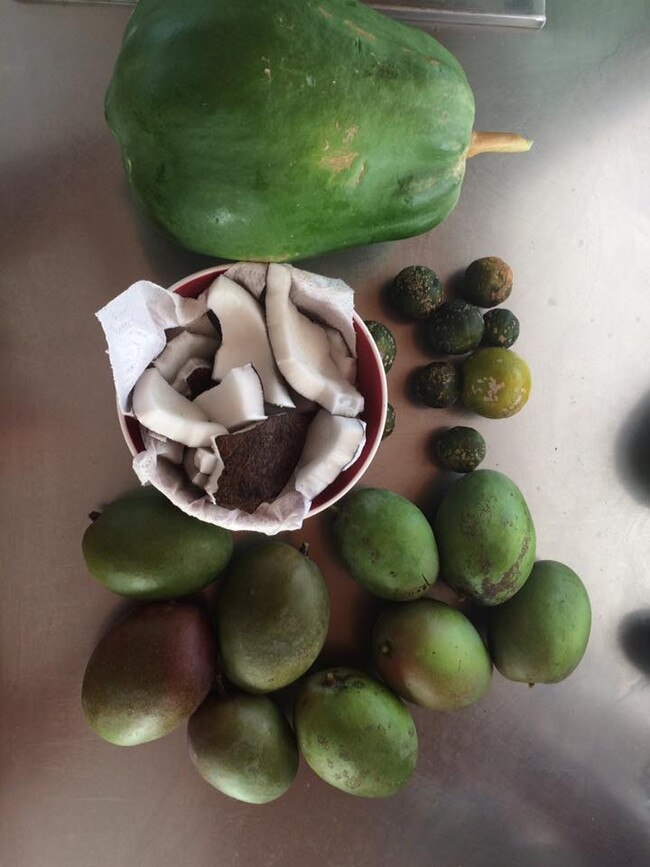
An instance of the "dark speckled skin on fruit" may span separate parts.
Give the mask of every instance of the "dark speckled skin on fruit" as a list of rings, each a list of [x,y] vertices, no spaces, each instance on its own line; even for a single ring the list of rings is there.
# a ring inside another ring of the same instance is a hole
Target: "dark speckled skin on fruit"
[[[508,348],[512,346],[518,338],[520,329],[520,324],[518,318],[509,310],[502,308],[487,311],[484,315],[484,331],[482,343],[484,346],[488,346]]]
[[[454,472],[461,473],[466,473],[474,471],[484,459],[486,454],[486,444],[482,434],[473,428],[462,426],[455,426],[435,436],[435,449],[437,458],[444,467]]]
[[[433,408],[444,408],[457,402],[460,396],[461,381],[459,373],[454,365],[445,361],[435,361],[415,371],[412,377],[412,390],[416,398],[421,402]]]
[[[442,352],[453,355],[465,354],[478,347],[483,336],[484,324],[482,313],[477,307],[457,299],[453,299],[440,305],[425,324],[424,335],[429,348],[434,352]]]
[[[481,604],[489,606],[499,605],[514,595],[526,582],[534,563],[536,544],[535,528],[525,500],[516,485],[505,475],[497,471],[479,469],[461,478],[452,485],[440,505],[434,524],[441,560],[441,573],[444,581],[459,594],[470,596]]]
[[[443,301],[444,291],[441,281],[431,269],[425,266],[414,265],[404,268],[394,279],[389,290],[389,296],[393,307],[407,319],[421,319],[429,317]]]
[[[334,668],[312,674],[302,684],[294,703],[294,724],[301,753],[313,771],[332,786],[354,795],[365,797],[386,797],[401,789],[408,781],[416,767],[418,742],[414,721],[408,709],[387,687],[363,672],[347,668]]]
[[[369,331],[376,345],[380,355],[385,372],[388,373],[394,363],[396,355],[396,344],[395,339],[391,331],[383,323],[373,320],[366,320],[365,324]]]
[[[210,690],[216,671],[216,646],[209,616],[202,606],[189,599],[175,602],[153,602],[140,605],[118,621],[100,641],[88,662],[82,686],[82,705],[87,721],[97,734],[114,745],[131,746],[160,738],[179,726],[194,712]]]
[[[467,268],[464,276],[463,291],[464,297],[469,301],[481,307],[490,308],[502,303],[511,295],[513,280],[512,270],[501,258],[490,256],[473,261]]]

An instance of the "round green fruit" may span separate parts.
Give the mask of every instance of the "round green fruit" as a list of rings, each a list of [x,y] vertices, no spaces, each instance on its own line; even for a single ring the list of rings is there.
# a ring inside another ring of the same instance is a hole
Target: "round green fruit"
[[[440,352],[454,355],[467,353],[478,347],[483,336],[484,326],[483,317],[480,310],[476,307],[459,300],[452,300],[444,303],[438,307],[425,324],[424,335],[429,348],[434,352]]]
[[[462,398],[465,405],[481,416],[494,419],[510,417],[520,411],[528,401],[531,388],[531,375],[528,365],[524,360],[509,349],[497,348],[484,348],[476,351],[464,362],[462,376],[463,381]]]
[[[398,273],[391,285],[389,292],[390,299],[395,309],[408,319],[421,319],[430,316],[442,302],[444,294],[443,286],[437,275],[432,270],[425,266],[408,266]]]
[[[396,344],[395,339],[391,331],[382,323],[372,320],[366,320],[365,324],[369,331],[377,347],[386,374],[390,370],[395,360],[396,354]]]
[[[499,605],[514,595],[524,585],[533,567],[536,539],[533,521],[523,496],[515,484],[506,476],[496,471],[479,469],[461,478],[452,485],[440,505],[434,525],[440,553],[442,575],[446,583],[457,593],[470,596],[480,603],[488,606]]]
[[[382,436],[382,440],[386,438],[391,435],[394,429],[395,425],[395,411],[391,403],[387,403],[387,409],[386,420]]]
[[[577,574],[567,566],[555,561],[540,561],[535,564],[529,577],[522,589],[509,601],[490,612],[489,625],[489,645],[494,663],[502,675],[511,680],[528,683],[556,683],[568,677],[581,661],[587,646],[591,624],[591,608],[587,591]]]
[[[458,371],[450,362],[440,361],[435,361],[417,370],[412,376],[412,388],[415,396],[420,402],[435,408],[444,408],[457,402],[460,396],[460,376]]]
[[[401,789],[411,777],[417,761],[418,741],[414,721],[408,709],[389,689],[365,673],[347,668],[334,668],[313,674],[304,681],[296,697],[294,708],[294,725],[301,753],[314,772],[329,784],[348,793],[364,797],[386,797]]]
[[[298,768],[298,750],[291,728],[273,701],[266,696],[241,694],[222,696],[212,694],[190,718],[188,725],[188,740],[190,756],[200,775],[212,786],[230,797],[247,803],[262,804],[275,800],[287,791],[294,779]]]
[[[110,504],[86,530],[82,543],[83,555],[91,575],[115,593],[143,600],[162,600],[189,595],[202,589],[217,578],[229,562],[233,548],[232,535],[227,531],[183,513],[153,486],[146,486],[129,493]]]
[[[251,693],[263,693],[277,690],[295,681],[313,664],[324,644],[329,622],[329,598],[322,574],[314,563],[290,545],[273,540],[236,556],[221,584],[216,601],[216,621],[222,666],[227,677],[233,684]]]
[[[392,606],[381,613],[374,627],[372,642],[375,666],[382,679],[403,698],[422,706],[442,711],[453,711],[469,706],[480,699],[488,689],[491,680],[492,664],[482,639],[467,617],[459,611],[439,601],[430,599],[419,599],[412,602]]]
[[[473,261],[466,270],[464,278],[464,296],[472,303],[485,308],[491,308],[505,301],[511,294],[513,282],[513,275],[510,266],[498,257],[490,256]]]
[[[388,490],[366,488],[354,491],[343,500],[338,509],[334,527],[334,536],[336,547],[352,578],[368,591],[380,597],[395,600],[408,600],[422,595],[436,582],[439,566],[437,547],[433,532],[423,513],[410,501]]]
[[[435,450],[439,461],[446,468],[458,473],[468,473],[476,469],[484,459],[486,454],[486,445],[483,436],[474,428],[462,426],[457,426],[447,430],[437,436],[435,442]]]
[[[482,343],[486,346],[509,348],[515,343],[519,336],[520,326],[518,318],[509,310],[500,308],[487,311],[484,315],[484,331]]]

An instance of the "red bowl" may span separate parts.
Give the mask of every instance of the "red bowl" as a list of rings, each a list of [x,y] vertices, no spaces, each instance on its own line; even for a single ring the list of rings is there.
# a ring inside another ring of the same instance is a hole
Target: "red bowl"
[[[357,388],[364,398],[364,410],[360,417],[366,424],[366,442],[357,460],[337,477],[313,502],[307,517],[317,514],[332,505],[343,496],[357,483],[369,466],[380,444],[386,420],[387,402],[387,386],[385,373],[378,350],[372,337],[361,318],[355,311],[353,315],[357,344]],[[218,266],[189,275],[171,286],[169,291],[175,292],[184,297],[195,298],[208,288],[217,276],[226,271],[228,267]],[[119,423],[129,450],[133,456],[144,450],[139,423],[135,418],[123,415],[118,409]]]

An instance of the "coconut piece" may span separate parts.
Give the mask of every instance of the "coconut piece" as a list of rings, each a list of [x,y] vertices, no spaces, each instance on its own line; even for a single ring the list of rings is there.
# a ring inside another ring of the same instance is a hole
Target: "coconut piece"
[[[343,470],[353,462],[365,440],[365,423],[358,419],[333,415],[321,409],[314,418],[310,426],[296,472],[295,485],[296,490],[311,501],[336,479]]]
[[[219,324],[214,315],[207,312],[187,326],[186,330],[194,334],[205,336],[218,340],[219,344],[221,341],[221,336]]]
[[[196,449],[194,459],[195,465],[202,474],[211,475],[217,467],[220,462],[220,456],[211,449],[201,447]]]
[[[214,385],[212,378],[212,366],[206,359],[200,358],[190,358],[180,369],[171,384],[174,389],[184,396],[193,399]]]
[[[153,364],[168,383],[173,383],[181,368],[192,358],[212,359],[219,345],[217,337],[209,337],[199,334],[193,334],[187,331],[183,331],[170,340],[160,355],[154,360]]]
[[[223,474],[225,466],[216,444],[212,453],[216,460],[214,468],[207,477],[203,486],[211,502],[216,503],[215,495],[219,487],[219,482]]]
[[[262,307],[248,291],[222,274],[208,289],[208,307],[218,316],[223,336],[223,342],[215,357],[213,372],[213,379],[221,380],[234,368],[252,363],[262,383],[265,400],[276,405],[293,408],[294,404],[277,371],[268,336]]]
[[[330,356],[334,362],[340,373],[350,384],[355,385],[357,377],[357,361],[355,357],[350,354],[348,347],[340,332],[334,329],[329,328],[325,328],[329,344]]]
[[[330,355],[330,344],[325,328],[310,319],[299,311],[290,299],[291,277],[289,269],[284,265],[270,264],[267,273],[266,310],[269,337],[278,367],[292,388],[305,397],[316,402],[333,414],[355,417],[362,411],[364,403],[362,396],[340,372]]]
[[[201,408],[177,392],[165,380],[156,367],[145,370],[136,383],[133,393],[132,401],[133,413],[140,423],[153,432],[190,447],[209,446],[211,437],[227,433],[222,425],[209,421]]]
[[[312,417],[294,412],[273,415],[245,431],[218,437],[215,441],[224,466],[214,498],[217,504],[229,509],[241,509],[250,513],[254,512],[260,504],[273,501],[282,493],[292,476],[302,451]]]
[[[152,449],[159,458],[163,458],[171,463],[179,465],[183,463],[185,447],[181,444],[141,427],[141,433],[145,449]]]
[[[260,379],[252,365],[248,364],[241,367],[233,368],[224,378],[220,384],[202,393],[194,401],[205,413],[209,419],[223,425],[230,431],[234,430],[255,421],[259,421],[265,419],[263,390]]]
[[[341,279],[334,279],[298,269],[292,266],[287,266],[291,276],[290,298],[297,308],[310,317],[340,332],[352,354],[356,356],[356,335],[353,323],[354,301],[354,293],[351,287]]]
[[[240,284],[250,292],[258,301],[260,300],[266,285],[267,264],[256,262],[239,262],[229,268],[226,272],[227,277]]]

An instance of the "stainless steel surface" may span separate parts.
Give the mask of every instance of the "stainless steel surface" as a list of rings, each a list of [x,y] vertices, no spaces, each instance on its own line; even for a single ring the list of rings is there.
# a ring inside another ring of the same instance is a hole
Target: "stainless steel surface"
[[[545,6],[547,0],[420,0],[395,0],[391,3],[373,2],[369,0],[364,0],[369,5],[386,14],[404,21],[422,25],[441,23],[481,24],[535,28],[543,27],[546,20]],[[23,0],[23,2],[55,3],[136,5],[137,0]]]
[[[266,808],[246,807],[218,795],[197,776],[187,759],[183,731],[137,749],[121,749],[102,742],[86,727],[79,707],[79,687],[87,656],[121,602],[87,577],[79,546],[89,511],[136,484],[115,417],[112,383],[95,310],[138,277],[169,283],[212,262],[175,248],[141,219],[130,201],[115,144],[104,125],[102,99],[129,10],[2,3],[0,11],[1,228],[3,453],[0,639],[1,713],[0,863],[5,867],[258,867],[403,867],[530,867],[593,867],[650,863],[650,716],[650,403],[648,155],[650,73],[648,4],[642,0],[550,2],[548,28],[537,33],[487,28],[448,27],[437,35],[462,61],[477,96],[477,128],[521,130],[536,140],[530,155],[479,157],[471,161],[459,207],[445,224],[423,237],[318,258],[307,267],[347,278],[357,289],[359,312],[391,321],[400,347],[388,387],[397,411],[397,430],[382,446],[366,479],[431,505],[442,482],[427,451],[431,431],[462,416],[410,406],[404,396],[405,377],[426,358],[413,341],[413,328],[388,319],[378,291],[406,263],[429,263],[449,283],[472,258],[497,253],[513,264],[517,280],[510,304],[523,323],[518,349],[533,367],[535,389],[526,410],[509,421],[476,421],[488,440],[487,466],[501,468],[521,485],[537,522],[540,556],[564,560],[580,573],[590,591],[594,613],[592,639],[583,664],[566,683],[529,689],[496,676],[483,703],[451,717],[415,709],[422,750],[416,776],[402,793],[386,801],[358,801],[325,786],[303,766],[290,794]],[[326,660],[355,661],[364,657],[374,605],[347,577],[328,552],[327,516],[318,517],[292,538],[308,541],[332,591],[332,625]]]

